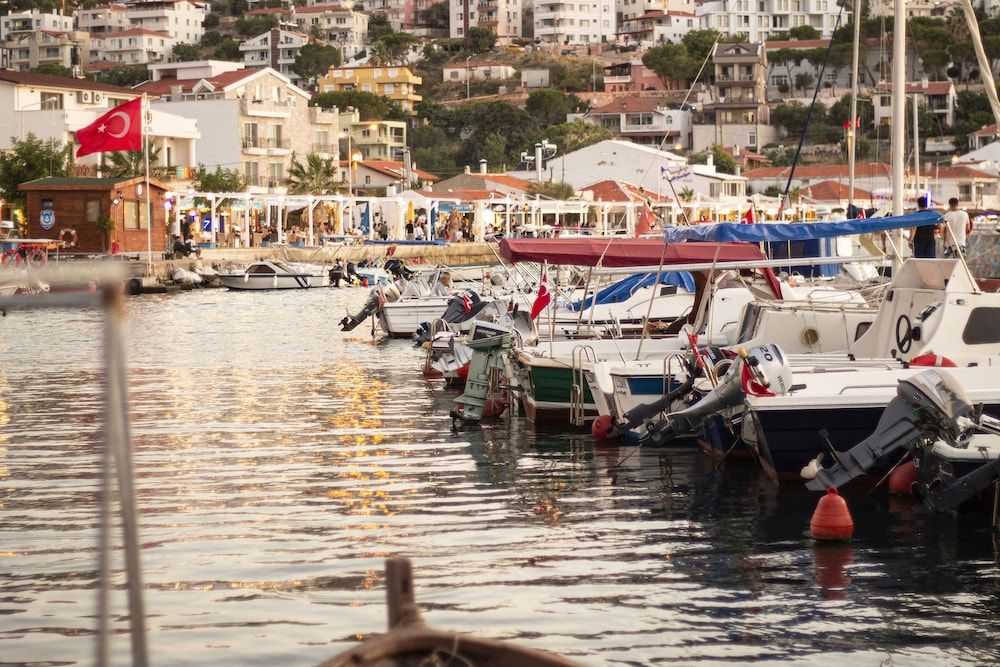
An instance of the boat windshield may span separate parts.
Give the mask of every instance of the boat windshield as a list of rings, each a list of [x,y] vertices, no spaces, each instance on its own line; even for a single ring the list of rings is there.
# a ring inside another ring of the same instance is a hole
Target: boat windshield
[[[249,274],[258,275],[262,274],[265,275],[271,275],[275,274],[275,270],[270,266],[266,264],[255,264],[248,267],[245,273]]]

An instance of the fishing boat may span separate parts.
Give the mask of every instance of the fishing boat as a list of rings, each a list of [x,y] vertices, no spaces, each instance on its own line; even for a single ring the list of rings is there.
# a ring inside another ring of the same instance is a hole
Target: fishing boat
[[[241,273],[231,273],[219,274],[219,280],[226,287],[232,290],[256,290],[299,289],[327,287],[331,284],[327,271],[313,267],[276,261],[259,261],[251,264]]]

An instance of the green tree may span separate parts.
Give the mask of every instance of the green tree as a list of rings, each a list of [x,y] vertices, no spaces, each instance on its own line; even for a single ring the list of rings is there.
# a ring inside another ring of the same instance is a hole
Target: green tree
[[[184,43],[178,43],[173,46],[172,53],[175,60],[183,62],[196,61],[202,59],[202,54],[200,48],[196,45]]]
[[[370,15],[368,27],[368,37],[371,42],[375,42],[388,35],[394,32],[385,13],[376,12]]]
[[[713,144],[713,146],[708,150],[695,153],[689,156],[689,164],[706,164],[709,155],[712,155],[714,165],[716,170],[721,173],[734,174],[738,165],[732,156],[723,149],[723,147],[717,144]]]
[[[568,183],[559,181],[553,181],[551,182],[537,183],[533,182],[529,184],[528,189],[529,194],[538,195],[545,198],[555,200],[567,200],[575,198],[576,192],[572,185]]]
[[[788,32],[788,37],[793,40],[812,40],[821,38],[821,33],[815,28],[809,25],[803,25],[801,26],[793,27]]]
[[[135,151],[117,151],[103,154],[104,164],[104,169],[113,177],[126,179],[145,175],[145,162],[143,149]],[[149,151],[149,163],[151,173],[157,171],[159,166],[160,150],[160,145],[152,145]]]
[[[436,2],[423,11],[421,15],[423,23],[430,28],[447,29],[449,26],[449,22],[450,14],[448,2]]]
[[[430,149],[446,145],[449,140],[445,132],[441,128],[430,125],[419,125],[411,130],[409,134],[410,146],[414,149],[426,148]]]
[[[338,166],[334,158],[324,158],[316,153],[311,153],[306,156],[305,161],[301,163],[294,155],[289,167],[286,179],[286,184],[290,193],[297,194],[329,194],[341,191],[345,185],[340,179]]]
[[[238,34],[243,37],[253,37],[264,33],[279,25],[278,19],[272,15],[259,15],[251,17],[239,16],[235,23],[235,28]]]
[[[485,159],[489,168],[498,171],[502,171],[506,163],[507,151],[507,138],[501,134],[495,133],[490,133],[485,137],[479,159],[481,160]]]
[[[585,121],[580,118],[571,122],[550,126],[545,129],[544,137],[559,147],[560,152],[564,155],[598,142],[614,138],[614,134],[606,128]]]
[[[570,104],[566,94],[559,90],[547,88],[532,91],[527,98],[525,107],[526,111],[534,117],[540,126],[544,127],[565,122],[567,115],[570,111]]]
[[[443,178],[447,178],[455,175],[462,171],[458,168],[455,157],[458,148],[451,144],[433,148],[419,148],[414,150],[412,156],[414,164],[419,165],[420,168]]]
[[[32,69],[33,72],[50,75],[67,77],[72,76],[72,69],[56,63],[43,63]]]
[[[325,75],[331,67],[339,66],[342,61],[341,50],[333,46],[314,43],[309,43],[302,46],[291,68],[299,77],[312,83],[317,77]]]
[[[368,92],[353,90],[346,90],[321,93],[314,96],[310,102],[310,106],[317,106],[328,109],[335,107],[342,111],[352,107],[358,110],[361,121],[380,120],[401,120],[406,118],[406,114],[402,110],[397,103],[383,96],[379,96]]]
[[[672,81],[690,81],[696,76],[701,66],[701,61],[693,58],[689,55],[687,47],[683,45],[664,44],[649,49],[643,54],[642,59],[643,64],[655,73],[667,85]]]
[[[492,51],[496,45],[497,37],[495,33],[487,29],[476,26],[469,28],[466,38],[466,43],[471,51],[478,54]]]
[[[113,85],[124,87],[131,87],[149,80],[149,72],[146,65],[122,65],[102,70],[98,70],[91,75],[94,80]]]
[[[388,61],[386,64],[406,64],[410,47],[420,41],[414,35],[404,32],[396,32],[383,36],[377,43],[384,45],[385,55]]]
[[[771,112],[771,120],[772,124],[784,127],[789,134],[798,135],[805,125],[808,108],[799,102],[792,102],[790,103],[777,105]]]
[[[711,52],[716,41],[721,39],[722,35],[719,31],[712,29],[701,29],[686,32],[681,40],[687,51],[688,55],[700,64],[706,59]]]
[[[242,61],[242,53],[239,49],[239,42],[228,38],[215,47],[214,54],[214,58],[219,60]]]
[[[523,109],[507,102],[499,101],[468,103],[455,110],[456,114],[452,118],[452,125],[458,127],[458,135],[461,139],[461,145],[456,157],[459,164],[470,165],[477,165],[480,158],[486,157],[486,138],[493,133],[505,139],[505,163],[514,164],[519,160],[520,152],[527,149],[539,138],[540,132],[538,125],[534,118]]]
[[[223,40],[223,36],[217,29],[211,29],[204,32],[200,42],[202,46],[212,47],[218,45]]]
[[[72,148],[54,139],[43,140],[31,133],[24,139],[11,138],[12,148],[0,155],[0,194],[6,201],[23,205],[25,200],[24,195],[18,188],[21,183],[44,177],[68,176],[72,162],[71,153]]]
[[[203,23],[203,27],[207,30],[210,29],[214,29],[218,27],[220,23],[220,15],[214,11],[213,11],[206,15]]]
[[[218,167],[211,173],[202,166],[198,171],[194,187],[198,192],[211,193],[232,193],[245,192],[247,185],[247,179],[237,170]],[[220,207],[228,204],[229,200],[225,200],[217,203]]]
[[[816,78],[811,74],[807,72],[800,72],[794,78],[795,87],[801,91],[806,91],[811,90]]]

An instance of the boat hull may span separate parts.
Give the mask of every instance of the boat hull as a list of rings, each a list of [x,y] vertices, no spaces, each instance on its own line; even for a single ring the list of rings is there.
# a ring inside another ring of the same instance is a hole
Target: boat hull
[[[222,274],[219,278],[222,285],[232,290],[250,291],[259,290],[301,289],[329,287],[329,275],[296,274],[259,276],[244,274]]]
[[[436,297],[428,299],[415,299],[386,303],[378,310],[378,318],[383,331],[394,338],[407,338],[412,336],[424,322],[430,322],[442,316],[448,307],[451,297]]]

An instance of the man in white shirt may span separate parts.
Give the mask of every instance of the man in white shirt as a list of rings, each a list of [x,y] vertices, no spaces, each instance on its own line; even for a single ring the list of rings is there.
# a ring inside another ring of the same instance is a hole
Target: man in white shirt
[[[959,250],[964,256],[967,237],[967,234],[971,232],[972,224],[967,213],[959,208],[959,200],[955,198],[949,198],[949,210],[943,215],[945,257],[958,257]]]

